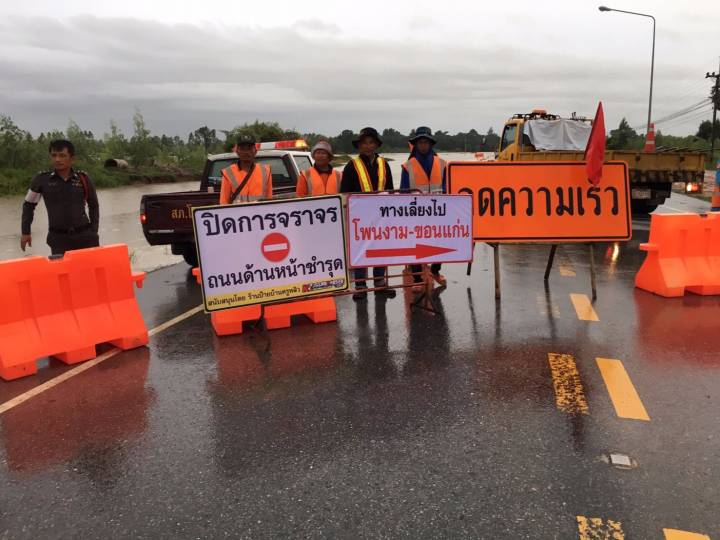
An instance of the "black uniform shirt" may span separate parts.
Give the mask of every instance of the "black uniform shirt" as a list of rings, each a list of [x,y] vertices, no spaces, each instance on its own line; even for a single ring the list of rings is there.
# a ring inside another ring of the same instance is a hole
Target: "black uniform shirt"
[[[47,209],[49,226],[51,230],[63,232],[73,229],[84,228],[89,224],[93,232],[97,233],[99,224],[99,208],[96,190],[88,175],[82,171],[76,171],[72,169],[69,177],[66,181],[54,171],[44,171],[37,174],[33,179],[23,205],[22,220],[21,226],[23,235],[31,234],[31,225],[37,203],[43,198]],[[89,211],[89,218],[85,209],[86,203]],[[81,175],[86,179],[85,187]]]
[[[346,164],[343,171],[340,189],[340,193],[350,193],[363,192],[358,175],[352,160]],[[378,191],[378,163],[377,154],[372,162],[364,156],[360,156],[365,164],[369,174],[373,190]],[[392,175],[388,162],[385,159],[385,172],[386,180],[384,190],[394,190]]]

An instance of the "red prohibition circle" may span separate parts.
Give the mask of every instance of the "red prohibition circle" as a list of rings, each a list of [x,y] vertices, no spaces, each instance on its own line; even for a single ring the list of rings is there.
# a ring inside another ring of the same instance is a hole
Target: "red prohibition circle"
[[[269,261],[275,263],[283,261],[290,254],[290,243],[286,236],[280,233],[271,233],[264,238],[261,244],[261,251],[264,258]]]

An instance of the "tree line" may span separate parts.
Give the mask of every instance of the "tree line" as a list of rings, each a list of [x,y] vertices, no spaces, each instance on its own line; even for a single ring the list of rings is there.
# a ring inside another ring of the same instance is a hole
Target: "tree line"
[[[655,137],[657,149],[678,150],[690,150],[705,151],[709,149],[713,128],[711,120],[705,120],[699,124],[696,134],[683,137],[663,134],[661,130],[656,131]],[[618,150],[642,150],[645,143],[645,134],[636,132],[629,124],[624,117],[617,128],[609,132],[606,143],[607,149]],[[720,120],[716,120],[714,128],[716,140],[720,138]]]
[[[22,182],[28,182],[28,170],[35,171],[47,165],[47,147],[50,140],[58,138],[68,138],[75,144],[78,164],[92,171],[101,171],[103,162],[108,158],[126,159],[135,169],[152,167],[194,172],[201,171],[207,154],[230,151],[238,135],[248,133],[260,142],[304,138],[311,146],[320,139],[329,140],[337,154],[350,154],[356,152],[351,141],[357,137],[357,132],[347,129],[335,136],[328,136],[317,133],[301,133],[296,130],[283,128],[276,122],[262,122],[258,120],[227,130],[218,130],[203,126],[191,132],[186,137],[152,134],[139,110],[133,116],[133,134],[125,135],[114,121],[110,121],[109,130],[99,137],[71,120],[65,131],[50,131],[36,136],[16,125],[9,116],[0,115],[0,192],[8,192],[7,184],[22,177]],[[455,152],[498,151],[499,137],[491,127],[483,134],[474,129],[453,134],[439,130],[434,132],[437,152]],[[710,121],[704,121],[699,126],[696,134],[685,137],[665,135],[660,131],[655,135],[658,147],[705,150],[713,128]],[[643,149],[645,134],[637,133],[623,117],[618,127],[610,131],[607,138],[607,149]],[[404,133],[392,128],[386,128],[381,132],[384,152],[408,152],[408,140],[415,132]],[[716,137],[720,137],[720,121],[715,122]]]

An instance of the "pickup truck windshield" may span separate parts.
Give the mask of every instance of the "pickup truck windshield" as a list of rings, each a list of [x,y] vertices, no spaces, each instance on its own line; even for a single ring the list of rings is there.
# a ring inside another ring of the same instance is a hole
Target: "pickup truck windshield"
[[[266,157],[258,157],[256,162],[270,165],[273,182],[273,186],[287,186],[293,183],[286,165],[281,156],[270,156]],[[219,186],[222,178],[222,169],[231,166],[236,160],[231,158],[214,161],[208,177],[210,185],[214,185]],[[310,166],[309,160],[305,157],[307,161],[306,167]]]
[[[311,161],[310,160],[307,156],[303,156],[295,155],[294,159],[297,165],[299,171],[302,171],[307,169],[311,167],[312,165]]]

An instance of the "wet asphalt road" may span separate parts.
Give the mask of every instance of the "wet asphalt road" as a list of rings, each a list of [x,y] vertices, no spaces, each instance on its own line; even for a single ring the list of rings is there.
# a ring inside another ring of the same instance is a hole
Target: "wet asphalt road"
[[[633,277],[643,258],[637,244],[647,239],[647,221],[636,220],[631,243],[597,247],[598,299],[593,305],[598,321],[581,320],[569,294],[590,295],[587,246],[566,246],[559,251],[547,290],[542,279],[549,248],[541,246],[502,246],[502,299],[494,301],[491,249],[478,245],[471,277],[462,265],[447,266],[448,288],[437,292],[438,315],[409,308],[410,294],[358,304],[346,297],[337,300],[339,322],[317,325],[299,319],[291,329],[216,338],[206,315],[199,313],[152,337],[150,347],[122,353],[4,413],[0,419],[0,538],[391,538],[578,539],[578,519],[601,518],[597,531],[622,530],[624,536],[585,536],[581,538],[661,539],[665,527],[720,537],[720,356],[718,352],[720,297],[660,298],[633,288]],[[149,329],[200,304],[200,291],[182,264],[151,272],[138,296]],[[619,418],[595,358],[620,359],[651,420]],[[37,376],[0,384],[0,404],[69,369],[47,360]],[[578,374],[571,382],[558,382],[547,358],[550,353],[572,355]],[[633,468],[617,469],[606,462],[610,452],[628,455]],[[568,411],[561,398],[569,393],[586,402],[585,411]]]

